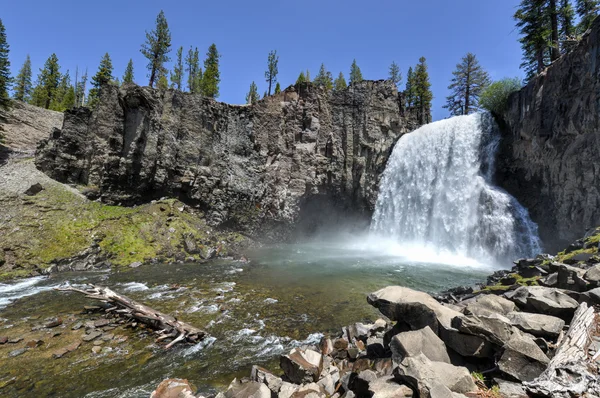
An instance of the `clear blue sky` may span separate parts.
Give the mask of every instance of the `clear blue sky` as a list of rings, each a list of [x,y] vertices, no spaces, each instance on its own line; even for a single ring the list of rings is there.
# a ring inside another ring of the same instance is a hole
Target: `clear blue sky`
[[[107,52],[112,56],[116,76],[120,78],[129,59],[133,57],[136,83],[144,85],[148,83],[145,60],[139,50],[145,38],[144,32],[153,28],[156,16],[161,9],[165,11],[172,35],[173,48],[195,46],[199,48],[203,58],[209,45],[214,42],[222,55],[220,95],[219,100],[231,103],[243,103],[250,83],[255,80],[261,93],[267,89],[264,77],[268,52],[275,48],[280,57],[278,78],[284,88],[295,82],[300,71],[308,68],[314,78],[322,61],[335,76],[342,70],[347,77],[351,62],[355,57],[365,79],[382,79],[387,77],[389,64],[394,60],[400,65],[404,78],[409,66],[416,64],[420,56],[427,57],[434,96],[433,116],[436,120],[448,116],[443,106],[452,70],[466,52],[474,52],[493,77],[520,76],[520,50],[512,16],[520,0],[382,0],[378,1],[338,0],[271,1],[253,0],[191,1],[122,0],[86,1],[6,0],[0,15],[7,30],[12,71],[15,76],[28,53],[32,58],[34,77],[52,51],[57,54],[63,71],[69,69],[73,77],[76,67],[89,69],[90,75],[95,73],[102,55]]]

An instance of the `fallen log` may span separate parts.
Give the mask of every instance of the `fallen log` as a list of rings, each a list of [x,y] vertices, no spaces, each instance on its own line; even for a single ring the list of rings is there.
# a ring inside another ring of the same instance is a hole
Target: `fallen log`
[[[206,336],[206,332],[189,324],[179,321],[174,317],[163,313],[115,292],[108,288],[94,285],[89,285],[86,289],[81,289],[73,287],[55,288],[55,290],[66,292],[75,292],[83,294],[88,298],[100,301],[111,306],[104,311],[110,313],[114,313],[124,318],[134,319],[147,325],[157,331],[158,336],[157,341],[162,341],[168,339],[173,339],[164,347],[167,349],[182,341],[186,341],[190,343],[196,343],[202,340]]]
[[[581,303],[575,313],[568,331],[558,342],[555,356],[551,359],[547,368],[539,377],[530,382],[523,383],[527,390],[535,396],[566,398],[577,396],[582,396],[586,393],[598,393],[598,375],[593,373],[588,352],[588,348],[597,325],[596,315],[593,307],[588,307],[586,303]]]

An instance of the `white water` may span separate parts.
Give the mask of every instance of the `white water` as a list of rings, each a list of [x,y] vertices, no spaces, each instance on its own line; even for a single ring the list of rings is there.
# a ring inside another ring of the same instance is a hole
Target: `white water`
[[[531,221],[527,211],[508,193],[493,185],[494,160],[499,141],[499,134],[490,114],[476,114],[452,118],[430,124],[402,137],[397,143],[389,160],[380,185],[380,191],[370,231],[413,251],[420,247],[425,256],[447,255],[470,258],[483,262],[497,261],[502,262],[522,256],[531,256],[541,252],[541,245],[537,233],[537,225]]]

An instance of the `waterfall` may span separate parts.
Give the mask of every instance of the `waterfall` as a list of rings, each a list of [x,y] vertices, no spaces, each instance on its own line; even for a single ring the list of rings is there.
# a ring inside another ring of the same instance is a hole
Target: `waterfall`
[[[394,240],[402,244],[432,248],[439,252],[446,252],[484,261],[495,260],[502,262],[524,256],[533,256],[541,251],[541,244],[537,234],[537,225],[530,220],[528,212],[514,197],[492,184],[495,154],[500,140],[498,128],[489,114],[481,113],[467,116],[456,117],[426,125],[409,134],[402,136],[395,146],[382,178],[379,194],[371,225],[371,232]]]

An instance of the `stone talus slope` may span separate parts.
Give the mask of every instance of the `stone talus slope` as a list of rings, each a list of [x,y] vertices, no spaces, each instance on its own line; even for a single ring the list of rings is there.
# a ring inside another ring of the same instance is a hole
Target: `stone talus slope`
[[[364,81],[342,92],[329,93],[310,84],[289,88],[252,106],[233,106],[191,94],[169,90],[165,92],[129,85],[119,88],[110,85],[103,88],[99,105],[94,111],[81,108],[66,112],[63,129],[53,131],[51,137],[41,143],[36,156],[36,166],[60,182],[89,185],[91,193],[108,203],[134,204],[162,196],[174,196],[202,208],[211,224],[231,228],[268,239],[281,239],[288,236],[300,219],[309,226],[336,210],[368,216],[374,207],[380,176],[396,141],[400,136],[416,127],[414,120],[404,109],[395,86],[389,82]]]
[[[532,217],[539,224],[541,237],[551,250],[582,236],[586,230],[600,224],[600,120],[598,116],[600,111],[600,19],[597,19],[591,30],[574,50],[557,61],[542,74],[532,80],[519,92],[511,96],[509,109],[503,116],[505,124],[505,135],[499,155],[498,168],[499,183],[529,209]]]

